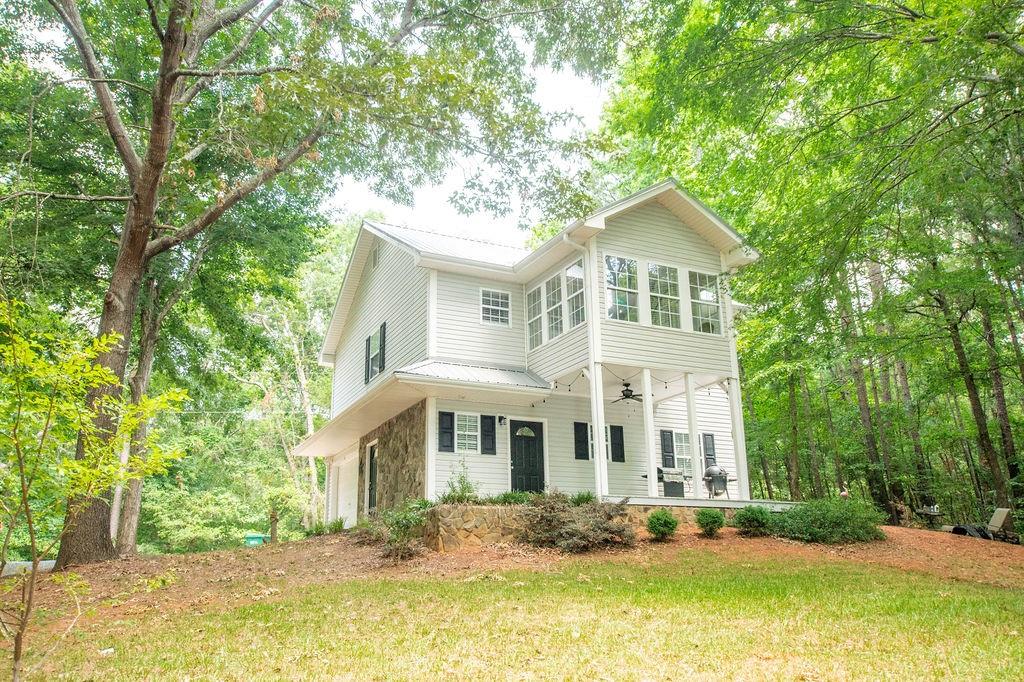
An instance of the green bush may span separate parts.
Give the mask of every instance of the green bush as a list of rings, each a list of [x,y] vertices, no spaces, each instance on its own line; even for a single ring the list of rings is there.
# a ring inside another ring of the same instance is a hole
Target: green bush
[[[380,519],[386,531],[384,549],[385,556],[398,560],[408,559],[416,554],[418,549],[414,543],[418,529],[424,524],[426,512],[433,505],[429,501],[421,499],[408,501],[398,508],[381,512]]]
[[[521,491],[508,491],[479,500],[481,504],[494,505],[524,505],[529,503],[533,497],[532,493]]]
[[[326,529],[327,533],[334,534],[342,532],[345,528],[345,518],[338,518],[328,524]]]
[[[854,542],[864,542],[884,539],[884,535],[879,527],[884,520],[884,515],[868,503],[853,500],[831,499],[822,499],[802,503],[779,514],[772,521],[772,531],[774,535],[806,542],[832,544]]]
[[[475,485],[469,477],[468,473],[464,465],[460,472],[449,479],[446,490],[439,498],[439,503],[444,504],[462,504],[475,503],[479,501],[479,497]]]
[[[772,534],[772,519],[770,510],[759,506],[749,505],[736,512],[733,521],[738,530],[739,535],[746,537],[762,537]]]
[[[674,515],[667,509],[657,509],[650,514],[647,519],[646,526],[648,531],[655,540],[659,541],[663,541],[674,535],[678,526],[678,521]]]
[[[594,503],[598,500],[592,491],[587,490],[585,491],[581,491],[574,494],[569,498],[569,501],[572,506],[582,506],[586,504]]]
[[[725,516],[721,511],[716,509],[702,508],[696,514],[696,521],[701,530],[701,534],[705,537],[712,538],[716,536],[718,532],[725,524]]]
[[[524,511],[525,521],[519,533],[519,540],[536,546],[557,548],[565,552],[578,553],[609,546],[632,546],[636,540],[635,533],[626,518],[626,501],[615,504],[593,502],[574,507],[568,496],[557,491],[534,496]]]
[[[305,530],[306,537],[324,536],[328,531],[327,527],[323,521],[317,521],[309,528]]]

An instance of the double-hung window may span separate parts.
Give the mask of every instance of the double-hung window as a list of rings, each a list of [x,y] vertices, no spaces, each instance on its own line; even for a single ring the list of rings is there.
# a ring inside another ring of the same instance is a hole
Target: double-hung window
[[[480,420],[478,415],[472,414],[456,413],[455,418],[455,450],[457,453],[470,454],[480,454]]]
[[[548,341],[557,337],[563,332],[562,286],[561,275],[558,274],[546,281],[544,286],[545,290],[545,300],[547,335]]]
[[[510,293],[487,289],[481,289],[481,320],[483,323],[494,324],[504,326],[509,326],[510,322]]]
[[[721,334],[720,304],[718,286],[718,277],[714,275],[690,271],[689,276],[689,283],[693,331],[714,334]]]
[[[527,324],[528,346],[531,350],[541,345],[543,341],[543,311],[541,287],[538,287],[528,292],[527,297]]]
[[[367,383],[382,372],[385,366],[385,340],[386,324],[382,323],[379,328],[366,339],[365,344],[364,367],[364,383]]]
[[[605,270],[607,313],[609,319],[639,322],[637,260],[605,255]]]
[[[578,260],[565,270],[566,293],[568,306],[568,328],[572,329],[585,322],[586,317],[585,308],[584,279],[583,260]]]
[[[648,277],[650,292],[651,321],[652,325],[677,329],[681,328],[679,279],[678,270],[673,267],[661,265],[651,262],[648,266]]]
[[[675,456],[675,464],[676,468],[681,469],[684,475],[692,476],[693,472],[692,465],[692,451],[690,446],[689,435],[687,432],[676,431],[673,433]]]

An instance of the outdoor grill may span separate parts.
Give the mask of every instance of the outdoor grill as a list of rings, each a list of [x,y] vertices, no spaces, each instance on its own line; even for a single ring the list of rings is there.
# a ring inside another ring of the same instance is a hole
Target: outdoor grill
[[[728,489],[727,485],[729,481],[728,472],[723,468],[717,465],[711,465],[706,468],[704,473],[703,480],[708,492],[709,498],[717,497],[723,494],[728,495]]]

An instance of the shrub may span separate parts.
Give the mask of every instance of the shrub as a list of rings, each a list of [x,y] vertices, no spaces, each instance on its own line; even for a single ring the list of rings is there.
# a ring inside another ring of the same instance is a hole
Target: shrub
[[[772,524],[771,512],[764,507],[749,505],[737,511],[733,520],[739,534],[745,537],[763,537],[771,534]]]
[[[328,531],[326,526],[323,521],[317,521],[304,531],[307,538],[308,537],[324,536]]]
[[[546,494],[533,496],[525,511],[525,522],[519,533],[519,540],[536,546],[557,548],[566,552],[577,553],[603,547],[618,545],[632,546],[636,539],[634,531],[627,521],[625,501],[616,504],[593,502],[573,507],[568,496],[557,491]]]
[[[364,545],[377,544],[382,543],[386,539],[387,531],[378,514],[371,514],[358,520],[357,524],[349,531],[351,539],[357,544]]]
[[[327,533],[334,534],[342,532],[345,528],[345,518],[338,518],[328,524],[326,529]]]
[[[469,477],[466,469],[464,465],[460,472],[450,478],[447,484],[447,490],[439,497],[439,502],[443,504],[462,504],[473,503],[479,501],[478,495],[475,485]]]
[[[414,543],[417,529],[424,524],[426,511],[433,505],[428,500],[417,499],[406,502],[399,508],[382,512],[380,518],[386,530],[384,552],[385,556],[398,560],[408,559],[416,554],[417,548]]]
[[[808,542],[828,544],[871,541],[885,539],[879,525],[884,521],[884,515],[868,503],[851,500],[831,499],[823,499],[802,503],[776,516],[772,521],[772,533],[778,536]]]
[[[574,494],[569,498],[569,501],[572,506],[581,506],[586,504],[593,503],[597,501],[595,494],[591,491],[587,490],[588,491],[581,491]]]
[[[657,509],[648,516],[646,526],[648,531],[655,540],[659,541],[663,541],[675,534],[678,525],[678,521],[674,515],[667,509]]]
[[[521,491],[508,491],[479,500],[482,504],[497,505],[524,505],[529,503],[533,497],[532,493]]]
[[[702,508],[696,514],[696,521],[701,530],[701,534],[705,537],[712,538],[716,536],[718,532],[725,524],[725,516],[721,511],[716,509]]]

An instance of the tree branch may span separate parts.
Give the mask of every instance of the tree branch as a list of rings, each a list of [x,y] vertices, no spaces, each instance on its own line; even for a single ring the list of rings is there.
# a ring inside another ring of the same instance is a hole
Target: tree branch
[[[82,60],[83,66],[91,82],[103,115],[105,125],[126,170],[130,183],[134,185],[142,162],[131,141],[103,71],[96,56],[91,40],[83,22],[75,0],[48,0],[73,38]]]
[[[145,255],[147,259],[151,258],[190,239],[206,229],[220,218],[227,210],[259,188],[268,183],[291,166],[308,151],[327,133],[327,122],[321,122],[316,126],[294,147],[261,172],[238,184],[229,192],[219,199],[216,204],[200,216],[174,233],[151,240],[147,245]]]
[[[51,192],[26,190],[16,192],[6,195],[0,196],[0,204],[5,203],[9,201],[23,196],[40,197],[44,200],[49,199],[67,200],[93,202],[126,202],[134,198],[130,195],[96,195],[74,194],[63,194]]]
[[[203,43],[216,33],[221,30],[233,24],[242,18],[260,4],[261,0],[246,0],[232,7],[229,7],[215,14],[207,21],[200,26],[196,31],[199,42]]]
[[[164,31],[160,25],[155,5],[153,0],[146,0],[150,23],[160,42],[163,43],[165,36]]]
[[[189,76],[197,76],[205,78],[213,78],[219,76],[237,77],[238,76],[257,76],[271,73],[282,72],[295,72],[294,66],[282,66],[284,65],[258,68],[238,69],[203,70],[191,69],[179,69],[172,74],[172,77]]]

